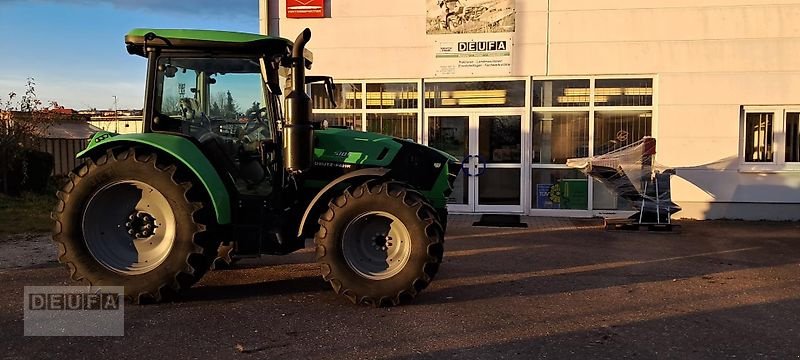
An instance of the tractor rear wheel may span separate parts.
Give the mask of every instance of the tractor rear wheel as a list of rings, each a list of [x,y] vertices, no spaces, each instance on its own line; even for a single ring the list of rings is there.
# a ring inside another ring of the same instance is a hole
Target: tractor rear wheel
[[[354,303],[378,306],[393,306],[412,299],[432,281],[442,260],[444,232],[435,212],[422,195],[399,182],[373,180],[347,190],[329,203],[329,208],[319,219],[320,228],[316,235],[317,259],[321,266],[324,279],[329,282],[337,293],[346,297]]]
[[[213,212],[208,203],[207,195],[202,187],[195,187],[188,171],[165,157],[159,158],[156,153],[143,148],[115,148],[98,157],[88,160],[71,174],[67,183],[58,194],[58,203],[53,212],[55,223],[53,238],[59,249],[59,261],[69,266],[71,279],[92,286],[124,286],[125,297],[135,302],[159,302],[164,296],[189,287],[202,277],[217,254],[219,242],[210,232],[213,222]]]

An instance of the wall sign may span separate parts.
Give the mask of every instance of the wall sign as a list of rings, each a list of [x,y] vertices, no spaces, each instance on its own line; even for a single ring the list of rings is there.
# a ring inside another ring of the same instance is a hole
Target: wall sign
[[[439,34],[497,33],[515,32],[515,0],[426,0],[427,15],[426,20],[426,33],[430,35]]]
[[[433,77],[512,76],[512,61],[513,35],[516,29],[516,0],[424,0],[427,8],[426,25],[426,33],[431,41],[435,60],[431,62]]]
[[[498,35],[489,35],[473,38],[461,37],[435,41],[435,47],[434,76],[440,76],[456,77],[463,76],[509,76],[512,72],[512,55],[513,43],[511,34]]]
[[[321,18],[325,17],[325,0],[286,0],[286,18]]]

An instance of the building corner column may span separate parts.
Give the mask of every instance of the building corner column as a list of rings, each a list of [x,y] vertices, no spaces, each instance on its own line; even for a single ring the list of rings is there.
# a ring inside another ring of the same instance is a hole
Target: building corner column
[[[264,35],[279,37],[280,35],[280,0],[259,0],[259,32]]]

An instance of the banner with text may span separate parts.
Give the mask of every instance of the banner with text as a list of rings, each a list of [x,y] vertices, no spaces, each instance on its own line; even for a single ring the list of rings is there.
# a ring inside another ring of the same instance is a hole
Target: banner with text
[[[510,76],[512,72],[512,60],[513,38],[512,34],[499,34],[491,36],[481,37],[476,39],[460,36],[456,39],[447,39],[436,40],[435,47],[434,75],[438,77],[497,76]]]

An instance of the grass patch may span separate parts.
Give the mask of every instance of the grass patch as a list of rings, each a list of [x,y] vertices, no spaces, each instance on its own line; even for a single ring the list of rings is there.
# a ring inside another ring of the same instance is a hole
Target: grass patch
[[[55,194],[42,194],[26,193],[19,197],[11,197],[0,193],[0,234],[34,233],[51,232],[53,222],[50,218],[50,213],[54,206],[56,201]]]

